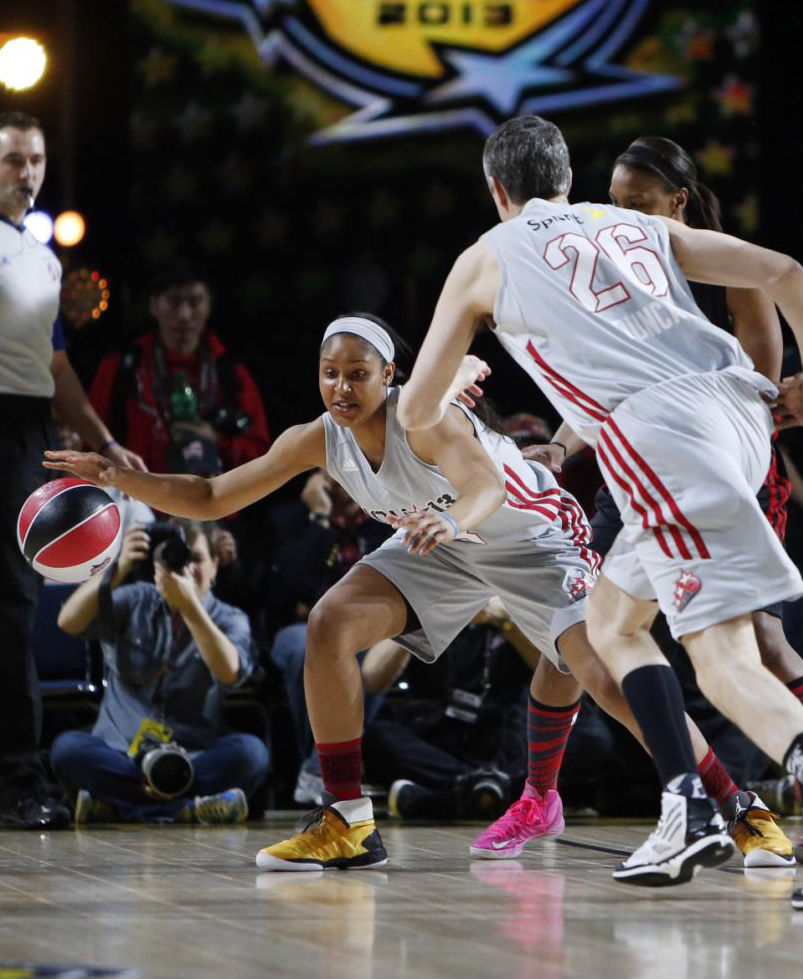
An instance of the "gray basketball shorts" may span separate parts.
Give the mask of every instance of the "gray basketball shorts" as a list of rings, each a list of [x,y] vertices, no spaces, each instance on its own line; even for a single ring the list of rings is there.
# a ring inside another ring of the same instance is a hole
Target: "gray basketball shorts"
[[[622,517],[623,527],[605,559],[603,574],[633,598],[657,599],[675,639],[780,601],[794,599],[803,593],[803,581],[757,502],[756,493],[764,481],[770,461],[771,414],[761,396],[776,390],[764,377],[741,367],[680,377],[640,391],[617,406],[600,428],[596,457]]]
[[[395,638],[399,643],[425,662],[434,662],[458,634],[485,606],[491,597],[498,596],[521,632],[563,673],[570,672],[557,650],[556,642],[564,631],[585,619],[585,596],[592,586],[595,574],[588,559],[558,534],[535,540],[497,545],[459,541],[437,547],[425,556],[408,553],[399,536],[394,536],[359,562],[379,572],[399,590],[417,616],[422,629]]]

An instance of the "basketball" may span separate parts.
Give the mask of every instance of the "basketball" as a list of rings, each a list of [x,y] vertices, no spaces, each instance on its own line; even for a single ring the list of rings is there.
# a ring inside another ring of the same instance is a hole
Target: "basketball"
[[[79,583],[103,571],[118,554],[122,537],[122,521],[118,507],[106,491],[82,479],[67,477],[50,481],[30,495],[20,510],[17,523],[17,537],[19,546],[26,559],[37,572],[47,578],[64,583]]]

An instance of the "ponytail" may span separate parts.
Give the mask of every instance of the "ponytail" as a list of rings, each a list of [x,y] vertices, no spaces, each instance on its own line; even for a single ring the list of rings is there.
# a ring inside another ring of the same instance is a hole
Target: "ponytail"
[[[686,209],[686,222],[691,227],[718,231],[722,231],[720,202],[714,193],[705,185],[695,180],[688,188],[689,194],[689,199]]]

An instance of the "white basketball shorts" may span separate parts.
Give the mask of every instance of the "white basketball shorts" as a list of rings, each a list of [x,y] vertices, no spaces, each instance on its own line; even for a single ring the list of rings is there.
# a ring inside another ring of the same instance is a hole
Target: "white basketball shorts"
[[[641,599],[657,599],[675,638],[783,600],[792,600],[803,594],[803,581],[757,503],[756,494],[766,476],[770,459],[771,412],[760,396],[776,394],[774,386],[760,374],[734,366],[718,372],[684,376],[644,389],[617,406],[602,426],[596,452],[600,467],[622,516],[623,527],[606,558],[603,573],[626,593]]]

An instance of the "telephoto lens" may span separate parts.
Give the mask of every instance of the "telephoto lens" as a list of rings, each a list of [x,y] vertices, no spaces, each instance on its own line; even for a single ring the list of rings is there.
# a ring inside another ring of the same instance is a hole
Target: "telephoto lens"
[[[153,795],[162,799],[172,799],[185,795],[193,782],[194,770],[192,762],[186,750],[175,742],[148,744],[140,759],[140,765],[148,787]]]

